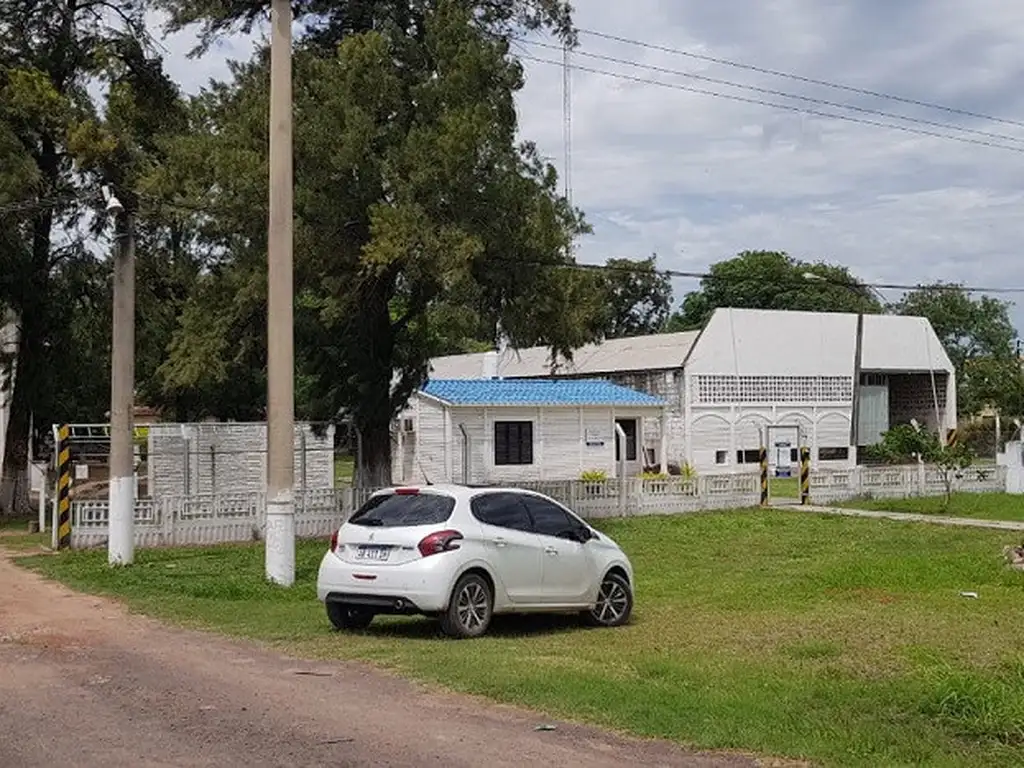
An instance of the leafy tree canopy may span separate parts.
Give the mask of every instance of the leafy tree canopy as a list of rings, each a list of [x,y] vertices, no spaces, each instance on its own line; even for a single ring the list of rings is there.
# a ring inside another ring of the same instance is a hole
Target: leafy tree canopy
[[[881,313],[883,308],[870,289],[859,282],[846,267],[820,262],[807,262],[796,259],[783,252],[756,250],[742,252],[735,257],[715,264],[709,269],[708,276],[702,279],[700,289],[686,295],[678,312],[672,315],[669,330],[692,330],[702,328],[715,309],[722,307],[761,309],[871,313]]]
[[[295,259],[298,413],[318,420],[350,416],[361,431],[371,482],[386,481],[390,470],[390,421],[425,377],[430,356],[495,340],[499,328],[513,346],[547,345],[561,357],[604,333],[602,275],[571,268],[570,242],[589,228],[559,194],[556,174],[531,144],[518,141],[514,95],[523,86],[523,71],[505,36],[509,25],[530,17],[562,31],[568,10],[562,3],[436,1],[432,2],[335,3],[325,19],[311,19],[311,36],[297,46],[294,61]],[[219,259],[187,304],[161,375],[165,395],[242,414],[263,408],[265,330],[268,56],[265,50],[253,62],[235,67],[233,83],[215,85],[195,100],[195,130],[177,140],[170,165],[189,180],[190,206],[202,210],[203,238]],[[244,24],[249,4],[176,3],[177,21],[198,20],[210,34],[224,29],[223,8],[233,9],[231,19]],[[339,24],[350,32],[329,49],[315,33],[335,34]]]
[[[900,314],[927,317],[955,367],[958,379],[958,410],[963,414],[975,414],[987,406],[999,408],[1005,415],[1020,415],[1024,409],[1024,377],[1016,351],[1016,333],[1009,315],[1009,304],[987,296],[974,297],[959,285],[942,283],[931,286],[924,286],[908,293],[889,309]]]
[[[604,273],[608,318],[604,336],[611,338],[645,335],[662,332],[671,312],[673,294],[670,277],[657,269],[656,256],[640,260],[622,259],[609,259],[606,263]]]
[[[19,202],[0,217],[0,309],[13,310],[21,330],[0,494],[0,513],[23,508],[27,503],[26,463],[31,413],[40,432],[56,421],[102,420],[108,403],[110,314],[107,261],[85,246],[87,242],[108,246],[99,184],[114,183],[126,204],[134,201],[136,184],[151,168],[156,134],[174,129],[176,90],[163,75],[160,59],[148,53],[144,6],[132,0],[74,3],[57,0],[0,0],[0,163],[0,203]],[[108,91],[103,110],[93,101],[96,90]]]

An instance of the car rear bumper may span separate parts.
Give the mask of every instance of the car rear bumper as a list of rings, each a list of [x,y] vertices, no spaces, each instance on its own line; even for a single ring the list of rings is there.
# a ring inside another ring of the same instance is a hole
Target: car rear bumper
[[[446,608],[451,587],[451,564],[443,554],[395,566],[377,566],[346,563],[328,551],[321,561],[317,582],[317,597],[322,602],[341,602],[372,607],[379,613],[411,614],[440,612]]]

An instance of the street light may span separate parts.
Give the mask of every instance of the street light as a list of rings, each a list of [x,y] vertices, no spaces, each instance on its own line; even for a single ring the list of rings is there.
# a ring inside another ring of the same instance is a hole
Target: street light
[[[134,558],[134,511],[135,505],[133,431],[135,368],[135,261],[134,218],[108,186],[102,186],[102,193],[106,203],[106,213],[115,219],[115,244],[113,258],[113,303],[111,362],[110,438],[108,506],[108,564],[113,565],[130,565]]]
[[[812,282],[833,284],[851,291],[855,292],[857,287],[868,289],[873,293],[883,307],[887,304],[887,299],[879,290],[870,285],[862,283],[849,284],[844,282],[836,282],[828,280],[828,278],[816,273],[806,271],[801,274],[803,279]]]
[[[109,186],[105,185],[101,188],[104,199],[106,202],[106,210],[107,214],[115,217],[123,212],[124,209],[122,204],[115,194],[111,191]]]

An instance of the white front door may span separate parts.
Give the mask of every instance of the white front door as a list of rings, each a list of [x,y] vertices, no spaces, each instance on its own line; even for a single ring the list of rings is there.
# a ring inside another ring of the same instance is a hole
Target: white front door
[[[640,473],[642,469],[642,454],[640,450],[640,424],[639,419],[633,418],[616,419],[616,425],[621,428],[625,434],[626,468],[626,476],[634,476]],[[616,429],[615,451],[616,471],[620,465],[622,454]]]

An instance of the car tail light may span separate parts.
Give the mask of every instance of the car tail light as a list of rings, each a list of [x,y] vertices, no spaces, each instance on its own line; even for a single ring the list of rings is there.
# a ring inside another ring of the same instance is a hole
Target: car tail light
[[[330,543],[330,552],[335,553],[338,547],[339,541],[339,530],[335,529],[331,536]]]
[[[422,556],[425,557],[447,551],[457,550],[460,546],[459,542],[463,539],[463,535],[459,532],[454,530],[445,530],[430,534],[419,542],[418,548]]]
[[[415,488],[399,488],[395,490],[395,495],[419,495],[419,489]]]

